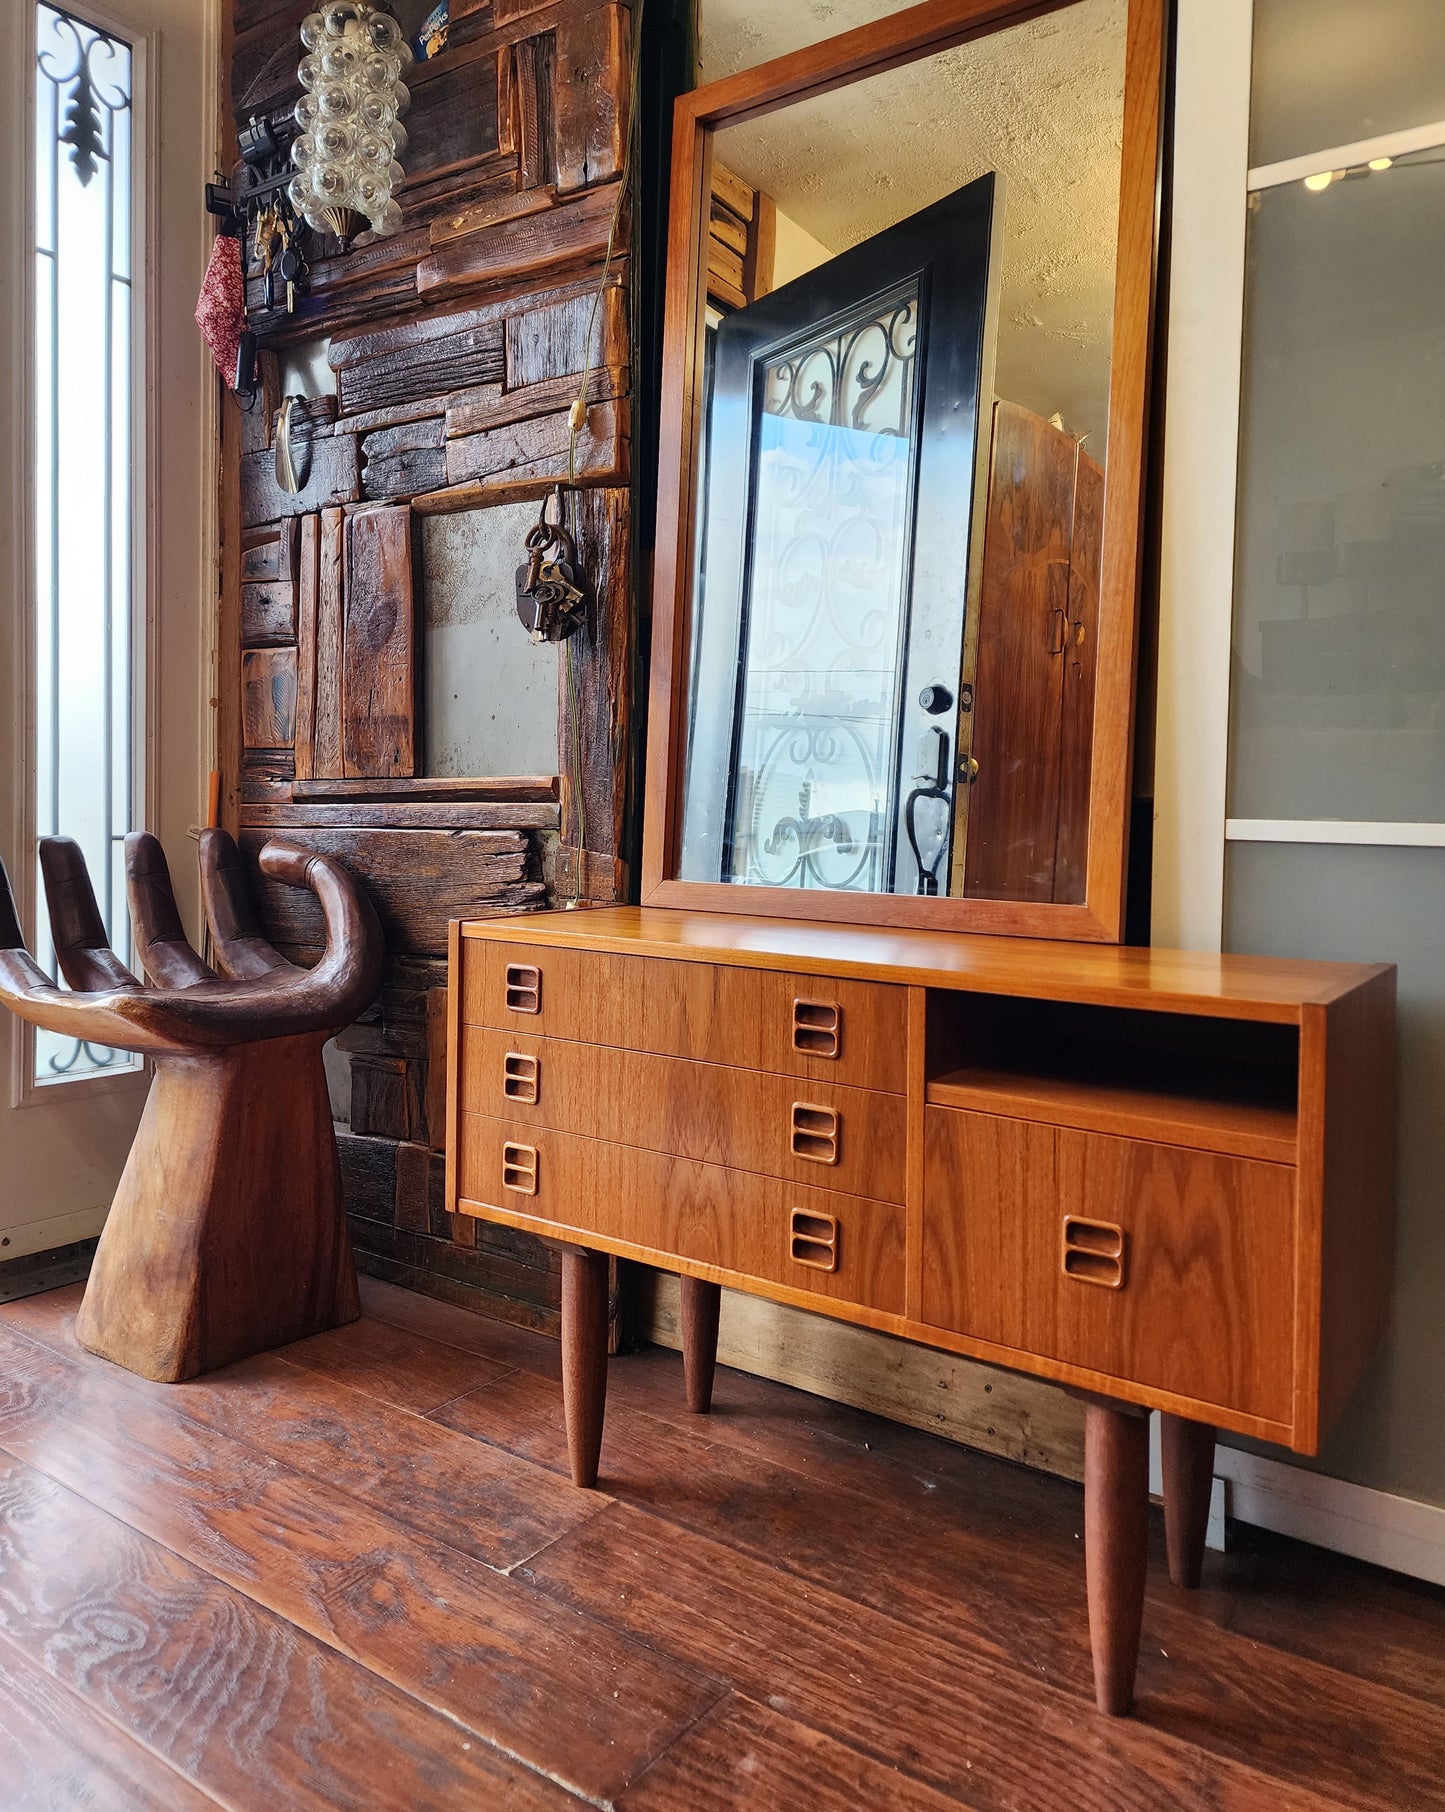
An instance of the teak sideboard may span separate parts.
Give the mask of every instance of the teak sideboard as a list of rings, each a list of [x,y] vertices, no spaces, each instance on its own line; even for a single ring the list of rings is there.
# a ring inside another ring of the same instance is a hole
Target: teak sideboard
[[[560,1242],[566,1419],[574,1478],[595,1484],[605,1398],[608,1254],[631,1258],[681,1275],[686,1383],[692,1408],[709,1407],[722,1285],[1061,1382],[1086,1397],[1085,1562],[1099,1706],[1116,1713],[1130,1706],[1143,1603],[1149,1409],[1161,1410],[1170,1573],[1180,1585],[1199,1580],[1216,1428],[1315,1453],[1351,1392],[1382,1327],[1390,1271],[1395,977],[1392,969],[619,907],[453,924],[449,1000],[448,1207]]]

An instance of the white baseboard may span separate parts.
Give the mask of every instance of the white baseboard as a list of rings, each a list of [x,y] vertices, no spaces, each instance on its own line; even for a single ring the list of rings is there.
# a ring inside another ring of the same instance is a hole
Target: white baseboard
[[[1315,1544],[1434,1584],[1445,1585],[1445,1508],[1314,1473],[1293,1465],[1220,1446],[1216,1456],[1216,1479],[1225,1481],[1229,1515],[1234,1519]]]

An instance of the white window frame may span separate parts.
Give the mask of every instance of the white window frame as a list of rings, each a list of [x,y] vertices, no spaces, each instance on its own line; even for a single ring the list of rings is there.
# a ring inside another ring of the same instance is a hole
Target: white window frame
[[[131,454],[133,475],[130,592],[132,813],[139,825],[154,825],[158,804],[155,765],[151,760],[151,706],[158,693],[158,652],[151,576],[157,524],[155,406],[149,376],[155,365],[156,320],[151,289],[157,223],[160,146],[158,110],[151,104],[151,81],[158,59],[159,33],[136,30],[135,23],[102,4],[77,0],[82,19],[123,39],[131,48],[132,158],[130,200],[133,241],[131,263]],[[12,549],[12,593],[19,601],[15,674],[22,676],[16,734],[14,818],[20,851],[35,851],[36,609],[34,542],[36,489],[33,459],[17,460],[16,533]],[[17,435],[20,446],[34,448],[36,396],[34,365],[35,255],[35,66],[37,50],[35,0],[19,0],[25,78],[19,182],[22,255],[16,276],[17,330],[21,340]],[[35,1079],[36,1028],[13,1017],[12,1106],[27,1107],[50,1103],[63,1088],[67,1100],[147,1087],[152,1066],[147,1059],[118,1070],[41,1083]],[[33,949],[40,902],[33,858],[19,861],[11,877],[21,920]]]

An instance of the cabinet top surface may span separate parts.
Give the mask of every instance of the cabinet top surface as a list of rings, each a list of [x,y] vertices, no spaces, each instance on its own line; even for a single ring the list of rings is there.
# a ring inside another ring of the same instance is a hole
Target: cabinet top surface
[[[934,987],[1252,1018],[1294,1020],[1306,1005],[1326,1005],[1391,970],[1391,965],[1335,963],[1124,946],[1109,946],[933,931],[875,928],[632,906],[617,906],[463,921],[463,938],[606,951],[610,953],[794,971]]]

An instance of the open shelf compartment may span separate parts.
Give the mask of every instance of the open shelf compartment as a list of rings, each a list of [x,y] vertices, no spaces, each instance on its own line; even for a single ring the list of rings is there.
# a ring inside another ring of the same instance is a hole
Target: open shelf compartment
[[[931,1104],[1289,1164],[1297,1162],[1298,1032],[1296,1026],[932,990],[929,997],[926,1101]]]

